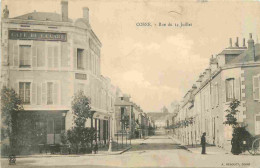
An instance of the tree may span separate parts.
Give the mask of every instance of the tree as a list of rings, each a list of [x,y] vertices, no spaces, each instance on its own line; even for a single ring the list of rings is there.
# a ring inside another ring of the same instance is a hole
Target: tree
[[[88,118],[92,118],[94,113],[95,112],[91,111],[90,102],[88,98],[89,97],[86,97],[82,91],[79,91],[74,97],[72,103],[72,112],[74,115],[74,122],[75,126],[67,132],[67,138],[68,140],[72,145],[75,150],[76,153],[78,153],[80,148],[84,148],[89,147],[89,143],[90,144],[92,148],[92,141],[97,138],[96,137],[96,132],[94,128],[85,128],[86,119]]]
[[[227,120],[223,123],[226,124],[227,124],[233,127],[237,126],[238,124],[236,117],[236,114],[239,113],[239,109],[238,111],[237,109],[240,104],[240,100],[239,102],[237,99],[234,99],[234,100],[230,102],[229,107],[227,110],[224,111],[227,113],[226,118]]]
[[[1,91],[1,115],[2,119],[1,130],[1,140],[2,142],[7,139],[9,139],[9,140],[11,151],[15,149],[15,147],[17,140],[17,136],[16,136],[18,131],[17,122],[17,114],[18,112],[23,110],[23,107],[21,99],[19,97],[14,90],[5,86],[4,86]]]
[[[252,135],[246,130],[246,126],[243,126],[238,123],[237,120],[236,116],[238,112],[240,111],[236,109],[239,107],[240,103],[241,102],[236,99],[234,99],[230,102],[229,107],[225,112],[227,112],[226,119],[227,120],[223,123],[226,125],[232,126],[233,130],[232,138],[231,143],[232,141],[232,148],[231,152],[234,154],[239,154],[242,152],[240,151],[245,151],[245,149],[243,149],[243,141],[245,141],[249,139],[251,139]]]

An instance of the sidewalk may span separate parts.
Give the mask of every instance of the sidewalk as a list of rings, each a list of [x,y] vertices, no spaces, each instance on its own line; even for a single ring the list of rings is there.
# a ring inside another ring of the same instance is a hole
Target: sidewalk
[[[116,141],[115,143],[114,141],[112,147],[113,147],[112,152],[108,152],[108,146],[103,148],[100,148],[97,154],[62,154],[53,154],[47,153],[27,155],[17,155],[16,158],[33,158],[50,157],[72,157],[89,156],[96,156],[113,155],[119,155],[125,152],[126,152],[132,148],[133,147],[129,144],[130,142],[129,140],[127,147],[125,143],[122,148],[122,144],[119,143],[117,147]],[[131,142],[132,145],[140,144],[144,141],[150,137],[146,137],[145,139],[132,139]],[[1,158],[8,158],[8,156],[4,156]],[[118,147],[118,151],[117,149]]]
[[[113,143],[113,148],[112,152],[108,152],[108,147],[100,148],[97,154],[88,153],[90,154],[55,154],[45,153],[39,154],[23,155],[17,155],[16,158],[33,158],[50,157],[72,157],[89,156],[96,156],[113,155],[118,155],[123,153],[131,149],[131,145],[125,146],[125,143],[123,149],[119,143],[120,146],[117,151],[117,149],[116,144]],[[8,156],[2,156],[2,158],[8,158]]]
[[[192,153],[198,154],[202,154],[201,153],[202,148],[201,145],[192,145],[194,146],[190,145],[183,145],[182,142],[172,136],[168,135],[168,137],[172,139],[175,143],[180,144],[180,146],[184,148],[186,150]],[[206,154],[213,155],[219,154],[220,155],[230,154],[231,153],[227,151],[222,148],[220,148],[216,146],[210,145],[206,145]]]

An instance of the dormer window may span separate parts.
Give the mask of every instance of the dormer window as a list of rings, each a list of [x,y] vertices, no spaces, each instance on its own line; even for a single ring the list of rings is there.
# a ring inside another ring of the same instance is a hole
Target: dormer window
[[[28,20],[32,20],[34,18],[32,16],[28,16]]]

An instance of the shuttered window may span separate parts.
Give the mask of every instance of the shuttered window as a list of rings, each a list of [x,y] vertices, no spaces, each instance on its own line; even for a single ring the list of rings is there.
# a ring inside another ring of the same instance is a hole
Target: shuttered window
[[[253,94],[254,100],[260,100],[260,76],[254,76],[253,79]]]
[[[255,134],[258,135],[260,134],[260,116],[256,116],[255,127]]]
[[[226,82],[226,101],[228,102],[233,100],[234,98],[234,78],[229,78],[231,79],[227,79]]]
[[[30,93],[31,93],[30,89],[31,83],[29,82],[19,82],[19,96],[23,103],[24,104],[30,104]]]
[[[19,48],[19,66],[22,68],[26,68],[31,67],[31,46],[29,45],[20,45]]]
[[[53,104],[53,89],[54,91],[53,86],[53,82],[47,82],[47,104]]]

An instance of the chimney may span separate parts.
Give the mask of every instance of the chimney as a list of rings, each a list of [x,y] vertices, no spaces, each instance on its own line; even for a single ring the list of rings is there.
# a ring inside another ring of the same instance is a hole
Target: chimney
[[[215,70],[217,70],[218,66],[217,58],[214,58],[213,54],[212,57],[210,60],[210,68],[213,73]]]
[[[246,47],[245,42],[245,38],[243,38],[243,47]]]
[[[252,38],[252,33],[249,34],[248,47],[249,51],[250,50],[254,48],[254,40]]]
[[[68,20],[68,1],[66,0],[61,0],[61,10],[62,20],[63,22],[67,22]]]
[[[232,47],[232,38],[230,38],[230,47]]]
[[[236,47],[239,47],[239,37],[237,37],[237,40],[235,44]]]
[[[250,33],[249,36],[250,37],[248,41],[248,61],[255,61],[255,53],[254,40],[252,38],[252,33]]]
[[[89,8],[87,7],[83,7],[83,17],[87,22],[88,24],[89,22]]]

